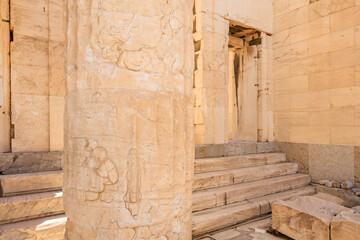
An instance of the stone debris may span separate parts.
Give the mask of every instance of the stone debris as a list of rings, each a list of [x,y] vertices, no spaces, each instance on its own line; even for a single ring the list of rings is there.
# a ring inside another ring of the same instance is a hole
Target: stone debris
[[[354,192],[356,196],[360,196],[360,188],[352,188],[353,193]]]
[[[327,183],[326,181],[324,185],[327,187],[333,187],[333,182],[328,180]]]
[[[328,180],[320,180],[319,183],[321,185],[327,185],[325,184],[331,181]]]
[[[354,185],[351,181],[347,180],[341,183],[341,188],[347,189],[351,189]]]
[[[341,188],[341,183],[337,182],[334,181],[333,183],[333,187],[336,188]]]

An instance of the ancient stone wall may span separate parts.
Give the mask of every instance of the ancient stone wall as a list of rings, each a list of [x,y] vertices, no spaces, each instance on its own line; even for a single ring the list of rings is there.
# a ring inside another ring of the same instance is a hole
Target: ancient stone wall
[[[274,53],[274,76],[275,140],[281,142],[350,145],[360,145],[360,1],[352,0],[320,0],[316,1],[308,0],[291,1],[287,0],[274,0],[274,7],[275,16],[273,41]]]
[[[2,11],[7,5],[8,17],[3,16],[2,25],[10,23],[11,32],[11,43],[5,41],[7,37],[4,30],[2,39],[4,44],[10,44],[10,65],[3,66],[3,85],[6,80],[6,71],[11,72],[10,81],[12,85],[0,89],[8,104],[11,100],[11,124],[13,124],[11,146],[10,150],[10,136],[9,132],[10,122],[0,119],[0,123],[7,135],[1,138],[0,145],[0,151],[24,152],[29,151],[57,151],[63,149],[63,120],[65,87],[64,76],[64,40],[63,21],[64,15],[63,0],[29,1],[13,0],[15,1],[2,1]],[[3,64],[6,64],[6,57],[3,57]],[[8,116],[10,111],[4,109]],[[5,45],[1,48],[6,52]],[[6,33],[10,35],[9,28]]]
[[[67,88],[65,117],[64,196],[65,211],[68,218],[66,238],[71,240],[82,239],[191,239],[191,200],[193,171],[194,144],[193,139],[193,75],[192,0],[155,0],[139,1],[135,0],[123,1],[111,0],[85,1],[69,0],[67,6]]]

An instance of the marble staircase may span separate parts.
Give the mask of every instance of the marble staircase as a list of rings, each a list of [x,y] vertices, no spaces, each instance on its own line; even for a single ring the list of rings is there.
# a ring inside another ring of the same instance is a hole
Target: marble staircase
[[[35,236],[39,239],[62,239],[64,232],[66,219],[64,212],[62,194],[62,171],[48,171],[46,172],[41,172],[14,174],[4,175],[0,175],[0,239],[31,239]]]
[[[310,176],[298,173],[298,164],[286,162],[286,155],[282,153],[275,153],[270,151],[263,153],[255,153],[233,156],[224,156],[210,157],[195,159],[195,173],[193,185],[193,236],[199,236],[242,223],[267,215],[271,213],[271,205],[274,201],[281,200],[285,200],[297,196],[310,195],[315,194],[315,187],[309,185],[311,181]]]

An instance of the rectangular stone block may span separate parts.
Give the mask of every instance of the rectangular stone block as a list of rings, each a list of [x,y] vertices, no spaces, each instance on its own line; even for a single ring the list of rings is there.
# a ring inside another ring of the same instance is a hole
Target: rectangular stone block
[[[12,122],[14,125],[15,136],[12,140],[12,151],[15,152],[45,151],[49,151],[49,98],[46,96],[42,96],[18,94],[12,94]]]
[[[39,192],[57,190],[62,188],[62,171],[54,171],[50,172],[43,172],[31,173],[8,175],[0,175],[0,193],[4,196],[8,196],[26,194],[28,193]]]
[[[272,206],[272,213],[273,229],[274,229],[289,237],[294,239],[321,240],[330,240],[330,224],[333,216],[343,211],[347,210],[347,208],[341,206],[312,196],[305,196],[303,197],[298,197],[292,200],[275,202]]]

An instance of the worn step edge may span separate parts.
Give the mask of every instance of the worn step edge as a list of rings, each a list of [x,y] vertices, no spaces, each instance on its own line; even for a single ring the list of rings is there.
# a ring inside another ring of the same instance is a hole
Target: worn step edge
[[[271,213],[271,206],[273,202],[280,200],[286,200],[296,196],[300,196],[311,195],[315,194],[315,189],[312,185],[300,188],[273,194],[259,198],[255,198],[232,204],[224,206],[217,207],[193,213],[192,227],[193,235],[197,236],[215,231],[224,228],[248,221],[257,217]]]
[[[62,192],[56,191],[51,192],[39,193],[8,197],[0,198],[0,224],[11,223],[31,219],[48,216],[64,213],[62,194]]]
[[[64,239],[66,220],[66,215],[62,214],[61,215],[57,215],[29,220],[24,221],[15,223],[0,225],[0,239],[35,239],[52,239]]]
[[[258,166],[270,164],[280,163],[286,161],[286,154],[282,153],[266,153],[262,154],[255,154],[235,156],[221,157],[213,158],[195,159],[194,164],[194,169],[195,173],[210,172],[212,171],[225,170],[237,168],[241,168]]]
[[[37,193],[41,192],[58,190],[62,188],[62,171],[50,171],[46,172],[28,173],[20,174],[4,175],[0,176],[0,196],[12,196],[25,194],[32,193]]]
[[[291,174],[293,175],[288,175],[266,179],[259,180],[243,183],[231,185],[215,188],[198,191],[193,193],[192,201],[193,203],[192,207],[194,212],[206,209],[229,204],[242,201],[246,199],[264,196],[275,193],[305,186],[310,184],[311,180],[310,175],[300,174]]]
[[[200,173],[195,174],[193,184],[193,191],[196,191],[213,188],[252,181],[291,174],[295,174],[298,170],[298,165],[295,163],[280,163],[278,164],[266,165],[246,168],[242,168],[229,170]]]

